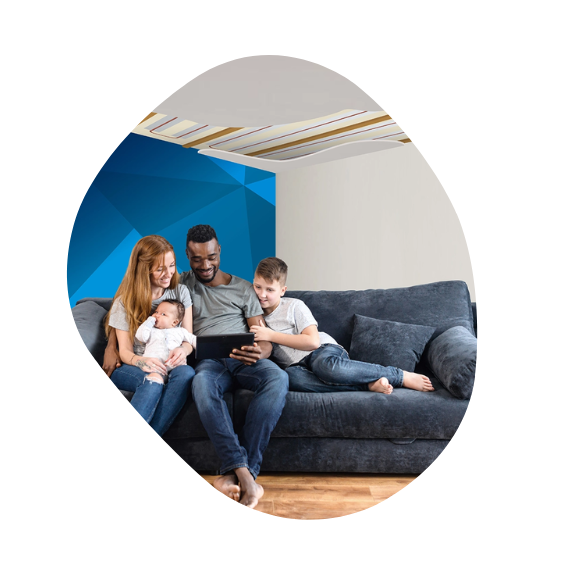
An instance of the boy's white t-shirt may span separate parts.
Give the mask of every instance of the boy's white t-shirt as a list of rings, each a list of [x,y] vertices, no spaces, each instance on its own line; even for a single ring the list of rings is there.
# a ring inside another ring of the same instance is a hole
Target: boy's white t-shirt
[[[275,331],[292,335],[300,335],[304,329],[312,325],[318,326],[316,321],[310,310],[302,300],[282,296],[278,307],[271,313],[263,317],[266,323],[269,328]],[[312,351],[304,351],[273,343],[273,347],[271,359],[284,368],[292,364],[297,363],[305,357],[309,355]],[[330,335],[320,331],[320,345],[327,343],[338,344]]]

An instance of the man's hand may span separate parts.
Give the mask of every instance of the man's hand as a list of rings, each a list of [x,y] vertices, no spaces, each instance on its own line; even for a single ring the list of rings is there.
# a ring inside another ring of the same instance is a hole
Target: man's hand
[[[116,368],[121,366],[121,361],[118,350],[116,348],[108,346],[105,350],[104,355],[103,363],[102,368],[109,378]]]
[[[242,350],[234,349],[230,355],[230,358],[238,360],[247,365],[251,365],[255,364],[258,360],[262,358],[262,351],[258,344],[254,342],[253,346],[242,346]]]

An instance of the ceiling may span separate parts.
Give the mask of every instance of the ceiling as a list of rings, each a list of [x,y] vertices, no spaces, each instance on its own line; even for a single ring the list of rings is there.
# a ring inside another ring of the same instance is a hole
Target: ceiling
[[[319,65],[298,59],[276,56],[259,56],[240,59],[216,67],[194,79],[167,99],[135,127],[133,133],[198,150],[203,154],[273,172],[281,172],[298,167],[401,146],[411,141],[394,120],[358,87],[340,75]]]

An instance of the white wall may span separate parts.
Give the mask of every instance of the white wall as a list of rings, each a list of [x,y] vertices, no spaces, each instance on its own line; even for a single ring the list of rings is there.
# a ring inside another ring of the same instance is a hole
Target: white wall
[[[402,147],[277,174],[276,241],[277,254],[289,264],[289,289],[336,290],[402,287],[444,280],[464,280],[467,284],[473,301],[475,296],[471,266],[464,235],[455,211],[438,180],[414,145],[409,142]]]

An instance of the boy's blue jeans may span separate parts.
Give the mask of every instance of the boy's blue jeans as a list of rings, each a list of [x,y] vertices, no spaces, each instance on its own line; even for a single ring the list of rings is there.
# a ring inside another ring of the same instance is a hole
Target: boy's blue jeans
[[[225,359],[209,359],[200,361],[196,367],[196,374],[193,384],[193,396],[201,420],[213,444],[221,462],[220,474],[224,474],[236,468],[247,467],[255,479],[259,474],[263,453],[267,446],[272,431],[278,421],[284,407],[288,388],[288,375],[270,360],[262,359],[253,365],[249,366],[230,358]],[[234,388],[237,382],[241,387],[255,392],[248,409],[244,426],[238,435],[234,432],[233,425],[227,406],[223,398],[224,393]]]
[[[289,378],[289,390],[303,392],[368,391],[368,384],[385,377],[393,387],[400,387],[403,383],[403,371],[395,367],[384,367],[380,365],[351,360],[346,350],[338,345],[329,343],[324,344],[297,363],[286,368]]]
[[[121,390],[134,392],[131,404],[159,435],[163,435],[168,429],[186,401],[190,392],[190,388],[195,372],[192,367],[185,365],[177,366],[170,372],[167,384],[158,383],[147,379],[148,373],[135,366],[124,364],[114,370],[111,376],[112,382]]]

